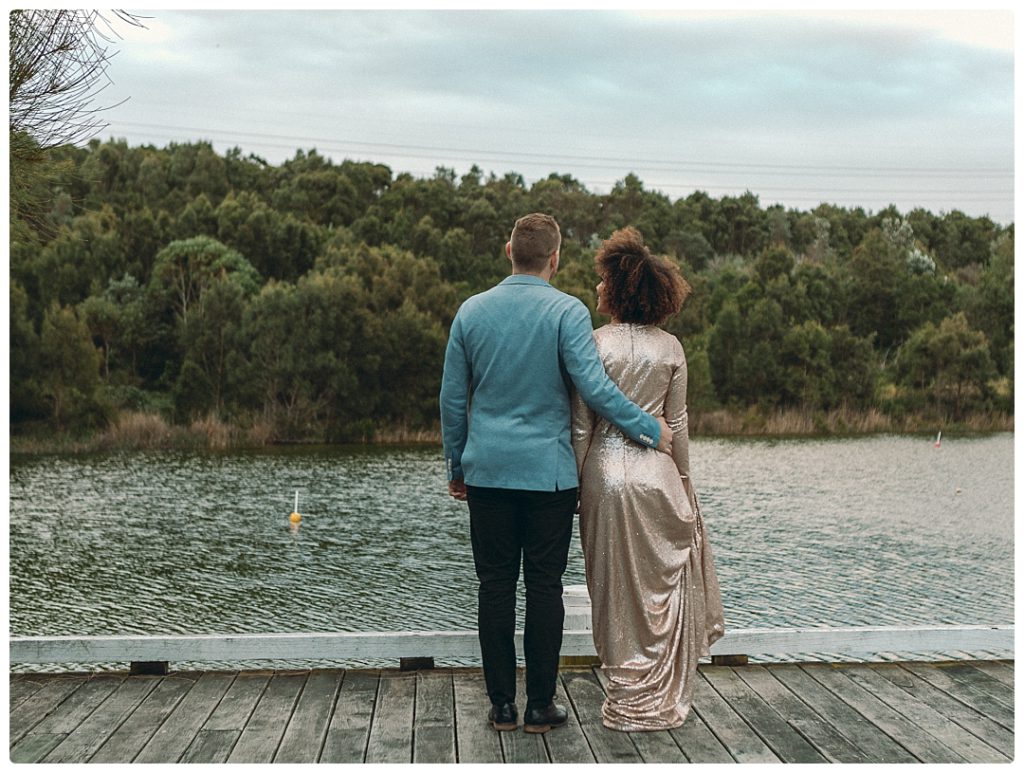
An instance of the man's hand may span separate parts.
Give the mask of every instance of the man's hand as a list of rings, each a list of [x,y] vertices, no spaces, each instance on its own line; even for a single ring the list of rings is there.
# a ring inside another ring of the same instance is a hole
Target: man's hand
[[[667,454],[671,454],[673,437],[674,434],[662,415],[656,418],[661,429],[657,450]]]
[[[467,490],[464,480],[453,480],[448,482],[448,493],[455,499],[461,501],[467,501]]]

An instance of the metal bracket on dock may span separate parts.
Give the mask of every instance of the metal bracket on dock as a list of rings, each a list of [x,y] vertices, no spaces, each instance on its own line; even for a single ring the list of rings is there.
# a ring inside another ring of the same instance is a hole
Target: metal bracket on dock
[[[130,675],[158,675],[162,676],[168,674],[169,666],[169,661],[131,661],[130,666]]]
[[[435,668],[434,657],[400,657],[400,671],[428,670]]]
[[[748,655],[726,655],[711,655],[711,661],[712,665],[721,666],[743,666],[748,665]]]

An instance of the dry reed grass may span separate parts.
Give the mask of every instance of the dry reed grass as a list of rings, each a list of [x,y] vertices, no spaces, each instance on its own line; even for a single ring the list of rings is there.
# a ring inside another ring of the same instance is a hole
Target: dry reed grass
[[[212,413],[202,418],[192,421],[188,428],[190,435],[208,448],[221,450],[231,447],[234,433],[232,427]]]
[[[690,416],[690,434],[694,436],[734,435],[739,436],[803,436],[890,433],[915,433],[942,430],[974,432],[1013,431],[1014,423],[1012,415],[1000,412],[975,413],[959,421],[926,414],[913,414],[896,419],[874,408],[859,410],[840,408],[825,413],[798,409],[778,409],[765,414],[753,408],[743,413],[733,412],[724,409],[695,413]]]
[[[876,409],[859,410],[839,409],[825,413],[796,409],[776,410],[765,414],[754,408],[742,413],[723,409],[691,412],[689,426],[690,436],[820,436],[881,433],[972,432],[1014,432],[1013,414],[998,411],[973,413],[958,422],[920,413],[896,419]],[[56,435],[11,436],[9,449],[14,453],[83,453],[99,451],[177,449],[258,447],[282,442],[273,423],[267,418],[252,417],[243,424],[232,425],[211,414],[185,427],[170,424],[159,414],[140,411],[124,411],[105,430],[85,438]],[[440,428],[414,429],[402,425],[379,430],[363,441],[378,444],[441,444]],[[322,442],[321,438],[300,438],[299,442]]]
[[[120,414],[107,429],[95,437],[95,444],[102,449],[119,449],[142,450],[166,447],[176,442],[181,434],[180,428],[171,427],[160,414],[138,411],[127,411]]]
[[[373,442],[383,444],[441,444],[442,440],[439,428],[421,429],[411,429],[404,425],[389,428],[385,430],[378,430],[374,433]]]

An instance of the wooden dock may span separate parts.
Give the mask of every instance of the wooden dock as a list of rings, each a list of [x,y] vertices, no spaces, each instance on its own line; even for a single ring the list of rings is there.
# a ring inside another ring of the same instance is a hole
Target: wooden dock
[[[556,762],[1007,762],[1013,759],[1014,661],[972,661],[838,664],[822,663],[699,667],[694,708],[683,727],[669,731],[622,734],[601,725],[602,676],[596,668],[563,668],[556,699],[570,707],[569,724],[544,735],[493,731],[484,720],[488,705],[480,669],[248,671],[173,672],[161,677],[120,673],[58,674],[23,673],[10,675],[10,759],[15,762],[400,762]]]

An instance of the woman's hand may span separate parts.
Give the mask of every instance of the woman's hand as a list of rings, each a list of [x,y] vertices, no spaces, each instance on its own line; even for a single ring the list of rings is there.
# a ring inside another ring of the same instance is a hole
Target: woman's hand
[[[672,451],[672,443],[674,434],[663,416],[658,416],[657,420],[661,429],[657,450],[670,455]]]

